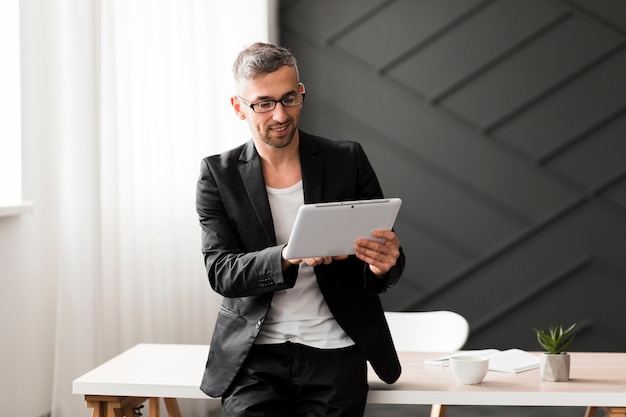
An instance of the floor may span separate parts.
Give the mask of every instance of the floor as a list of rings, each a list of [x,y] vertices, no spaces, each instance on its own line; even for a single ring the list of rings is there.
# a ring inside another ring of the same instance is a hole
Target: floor
[[[518,407],[510,406],[506,407],[502,406],[451,406],[447,408],[446,417],[583,417],[585,413],[585,407]],[[368,404],[364,417],[430,417],[430,406],[402,405],[388,405]],[[194,412],[188,409],[182,415],[189,416],[224,417],[216,403],[210,410],[204,410],[204,412]],[[603,411],[598,411],[598,417],[603,417]],[[187,407],[181,407],[182,410]]]
[[[584,417],[586,407],[532,407],[510,406],[449,406],[446,413],[446,417]],[[390,405],[368,404],[365,412],[364,417],[430,417],[430,406],[418,405]],[[179,402],[183,416],[196,417],[223,417],[219,400],[215,399],[207,400],[191,400],[181,399]],[[597,417],[604,417],[603,411],[598,410]]]
[[[583,417],[586,411],[584,407],[533,407],[493,406],[489,407],[483,406],[451,406],[447,408],[446,417],[556,417]],[[430,406],[392,405],[368,405],[366,410],[365,417],[429,417],[430,413]],[[602,417],[602,412],[598,411],[598,416]]]

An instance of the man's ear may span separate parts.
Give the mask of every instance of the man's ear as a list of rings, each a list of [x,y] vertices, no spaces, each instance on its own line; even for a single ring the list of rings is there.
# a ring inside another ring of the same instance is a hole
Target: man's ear
[[[236,114],[241,120],[245,120],[245,113],[244,113],[242,108],[241,107],[241,103],[237,96],[231,96],[231,105],[233,108]]]

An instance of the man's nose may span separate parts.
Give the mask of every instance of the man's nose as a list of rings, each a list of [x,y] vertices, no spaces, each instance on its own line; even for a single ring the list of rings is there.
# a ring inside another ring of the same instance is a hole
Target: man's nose
[[[273,116],[272,114],[273,119],[279,122],[283,122],[289,118],[289,117],[283,104],[279,101],[280,102],[277,102],[275,107],[273,110]]]

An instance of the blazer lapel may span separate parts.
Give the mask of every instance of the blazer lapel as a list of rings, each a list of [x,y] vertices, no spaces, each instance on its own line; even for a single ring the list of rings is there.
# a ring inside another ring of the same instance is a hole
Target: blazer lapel
[[[317,148],[312,140],[311,140],[305,132],[299,131],[300,139],[299,148],[303,185],[304,199],[305,203],[315,203],[322,202],[324,177],[323,162],[321,157],[317,155]]]
[[[239,159],[241,163],[239,169],[249,199],[261,224],[267,238],[272,244],[276,244],[276,239],[272,217],[262,172],[260,159],[251,139],[244,147]]]

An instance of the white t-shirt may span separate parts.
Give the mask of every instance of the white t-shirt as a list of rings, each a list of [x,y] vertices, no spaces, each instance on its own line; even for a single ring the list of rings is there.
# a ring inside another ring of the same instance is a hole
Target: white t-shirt
[[[282,343],[288,341],[318,348],[324,348],[329,349],[350,346],[354,344],[352,340],[336,322],[329,309],[318,286],[313,268],[301,262],[295,286],[289,289],[278,291],[274,294],[270,309],[255,343],[260,344]],[[298,209],[304,202],[302,180],[293,186],[283,189],[266,187],[275,228],[275,232],[278,244],[287,243]]]

